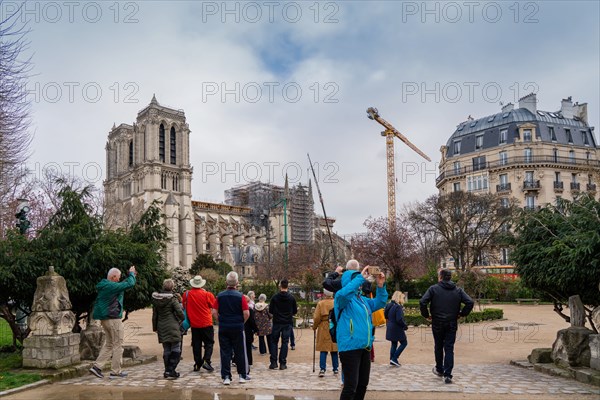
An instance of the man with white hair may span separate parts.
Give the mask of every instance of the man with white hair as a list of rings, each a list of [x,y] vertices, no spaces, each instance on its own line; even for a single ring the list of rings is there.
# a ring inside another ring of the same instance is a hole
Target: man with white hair
[[[122,345],[124,337],[124,329],[122,321],[124,291],[129,288],[135,286],[137,273],[134,265],[129,268],[129,276],[120,283],[121,271],[117,268],[111,268],[108,272],[107,277],[97,284],[96,288],[98,293],[93,311],[93,319],[100,320],[105,334],[105,341],[95,362],[89,371],[99,378],[103,378],[102,368],[109,358],[113,358],[109,378],[123,378],[127,376],[127,373],[121,370],[122,355],[123,351]]]
[[[218,322],[219,327],[218,332],[218,336],[220,348],[221,366],[221,374],[224,385],[230,385],[232,380],[231,369],[232,352],[233,353],[239,377],[239,383],[246,383],[249,379],[247,365],[245,345],[244,323],[250,316],[248,304],[244,296],[237,290],[238,280],[238,274],[232,270],[226,277],[227,289],[218,294],[212,311],[214,319]]]

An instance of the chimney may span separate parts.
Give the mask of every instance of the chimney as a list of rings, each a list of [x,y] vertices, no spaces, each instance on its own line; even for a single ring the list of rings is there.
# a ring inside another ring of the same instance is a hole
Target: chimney
[[[575,103],[574,108],[573,106],[575,116],[579,117],[587,126],[588,122],[587,103],[581,103],[583,104]]]
[[[532,93],[529,94],[519,99],[519,108],[524,108],[528,110],[533,114],[535,115],[537,110],[537,103],[536,94],[532,92]]]
[[[507,103],[506,105],[502,106],[502,110],[501,108],[502,113],[513,111],[514,107],[513,103]]]
[[[571,119],[572,119],[575,114],[571,96],[570,96],[566,99],[562,99],[561,104],[561,109],[560,111],[564,118]]]

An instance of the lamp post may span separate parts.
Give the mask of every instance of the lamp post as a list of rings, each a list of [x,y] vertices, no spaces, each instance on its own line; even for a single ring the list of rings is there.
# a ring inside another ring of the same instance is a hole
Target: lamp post
[[[26,199],[18,199],[19,202],[15,216],[17,219],[16,225],[19,229],[21,234],[25,235],[30,226],[30,222],[27,218],[27,214],[28,214],[30,210],[29,201]]]

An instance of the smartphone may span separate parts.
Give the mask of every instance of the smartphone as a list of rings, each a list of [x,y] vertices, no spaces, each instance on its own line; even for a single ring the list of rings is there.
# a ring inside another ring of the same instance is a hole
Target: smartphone
[[[376,276],[380,274],[381,273],[381,269],[377,266],[369,266],[368,271],[368,273],[372,276]]]

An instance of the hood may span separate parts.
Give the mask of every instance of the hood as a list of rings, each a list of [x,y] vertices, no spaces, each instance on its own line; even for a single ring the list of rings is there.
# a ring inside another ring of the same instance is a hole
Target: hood
[[[361,276],[360,271],[348,270],[342,274],[342,286],[346,286],[351,280],[358,276]]]
[[[173,293],[165,293],[153,292],[152,294],[152,298],[155,300],[169,300],[174,297]]]
[[[259,303],[255,303],[255,310],[260,311],[262,311],[266,309],[268,305],[267,303],[261,302],[257,302]]]
[[[456,284],[452,281],[442,281],[437,284],[439,285],[443,288],[447,290],[453,290],[456,288]]]

